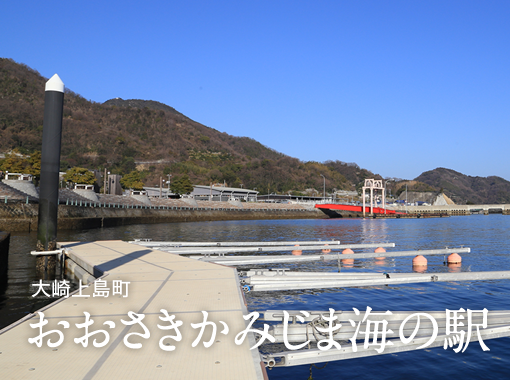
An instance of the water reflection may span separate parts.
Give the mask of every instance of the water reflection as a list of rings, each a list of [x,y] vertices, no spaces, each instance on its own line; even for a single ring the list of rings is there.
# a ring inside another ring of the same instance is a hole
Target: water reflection
[[[449,263],[447,264],[448,268],[448,271],[452,273],[454,273],[461,272],[462,264],[460,263]]]
[[[389,242],[388,227],[388,219],[372,219],[368,218],[361,220],[361,228],[362,238],[364,243],[379,242]]]
[[[427,270],[427,265],[413,265],[412,268],[413,271],[417,273],[425,273]]]

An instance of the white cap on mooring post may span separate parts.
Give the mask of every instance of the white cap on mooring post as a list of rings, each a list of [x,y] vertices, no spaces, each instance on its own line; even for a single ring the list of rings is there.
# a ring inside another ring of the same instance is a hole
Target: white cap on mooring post
[[[53,91],[64,92],[64,84],[60,78],[57,74],[54,74],[46,83],[45,87],[45,91]]]

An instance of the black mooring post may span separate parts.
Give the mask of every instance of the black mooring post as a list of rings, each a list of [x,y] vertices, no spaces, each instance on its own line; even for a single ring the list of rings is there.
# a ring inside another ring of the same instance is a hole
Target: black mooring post
[[[56,249],[58,202],[60,159],[64,92],[64,84],[56,73],[55,75],[46,82],[45,91],[45,100],[43,126],[43,135],[41,157],[41,166],[40,185],[37,242],[36,251],[50,251]],[[54,274],[56,265],[56,255],[49,256],[45,255],[37,257],[37,269],[41,274],[46,273],[51,277]]]

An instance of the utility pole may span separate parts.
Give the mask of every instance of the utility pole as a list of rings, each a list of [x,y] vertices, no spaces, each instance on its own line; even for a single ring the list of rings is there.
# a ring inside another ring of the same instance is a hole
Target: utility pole
[[[407,215],[407,182],[406,184],[406,188],[405,192],[406,194],[405,198],[406,196],[405,203],[405,211]]]
[[[323,200],[325,200],[325,176],[321,174],[319,175],[323,177]]]

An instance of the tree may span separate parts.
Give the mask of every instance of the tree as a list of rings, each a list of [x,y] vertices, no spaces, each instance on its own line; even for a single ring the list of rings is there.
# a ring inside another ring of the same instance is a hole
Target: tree
[[[64,176],[64,180],[67,182],[70,182],[78,184],[82,184],[93,185],[96,181],[94,174],[86,168],[75,167],[68,170]]]
[[[6,154],[6,158],[0,161],[0,170],[5,171],[12,173],[30,174],[37,178],[41,177],[40,176],[41,164],[41,151],[34,151],[30,156],[26,156],[21,154],[18,149],[14,149],[14,150]]]
[[[29,174],[31,174],[35,177],[38,178],[40,177],[41,165],[41,152],[39,151],[34,151],[28,160],[29,168]]]
[[[133,157],[122,157],[122,158],[121,162],[114,165],[113,165],[112,169],[117,173],[121,175],[124,175],[129,174],[136,170],[136,165]]]
[[[185,174],[172,180],[170,187],[171,191],[175,194],[179,194],[180,195],[184,194],[188,194],[192,192],[194,188],[187,174]]]
[[[0,160],[0,170],[5,172],[7,171],[11,173],[21,173],[28,174],[25,169],[27,168],[28,164],[26,157],[20,154],[17,149],[16,149],[6,154],[4,160]]]
[[[144,183],[142,182],[140,173],[136,170],[134,170],[122,177],[120,181],[123,188],[137,190],[143,190]]]

